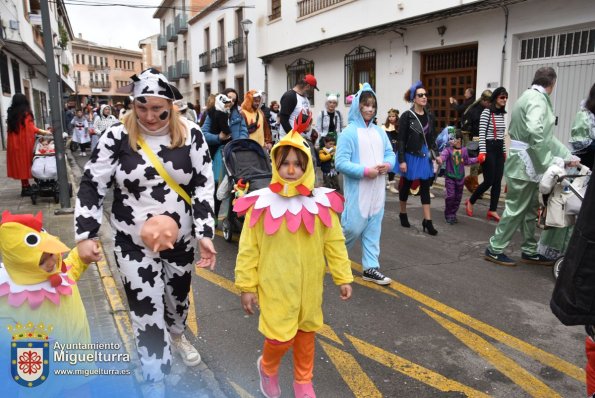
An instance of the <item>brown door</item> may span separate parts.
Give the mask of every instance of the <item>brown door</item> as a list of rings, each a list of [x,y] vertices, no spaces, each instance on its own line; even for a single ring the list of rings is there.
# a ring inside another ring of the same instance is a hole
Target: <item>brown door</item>
[[[470,46],[466,46],[426,52],[421,53],[421,80],[428,93],[428,106],[436,118],[436,130],[439,131],[448,125],[458,123],[458,116],[450,104],[449,97],[455,97],[460,103],[463,99],[465,89],[472,87],[475,91],[477,70],[477,44]]]

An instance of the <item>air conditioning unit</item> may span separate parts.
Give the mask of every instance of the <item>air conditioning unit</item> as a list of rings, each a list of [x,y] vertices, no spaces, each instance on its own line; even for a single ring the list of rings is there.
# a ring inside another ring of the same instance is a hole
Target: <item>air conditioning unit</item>
[[[28,70],[29,78],[35,78],[36,76],[36,71],[33,67],[29,67]]]

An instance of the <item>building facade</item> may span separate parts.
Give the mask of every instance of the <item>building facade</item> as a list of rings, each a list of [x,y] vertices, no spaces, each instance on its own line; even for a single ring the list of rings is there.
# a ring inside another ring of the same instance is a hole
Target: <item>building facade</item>
[[[215,1],[189,21],[190,26],[189,30],[192,44],[192,70],[191,74],[194,94],[204,105],[209,94],[220,92],[227,88],[235,88],[242,98],[247,88],[265,90],[264,81],[264,67],[260,59],[256,57],[256,51],[257,37],[260,33],[257,24],[258,17],[254,8],[246,7],[245,1],[238,0]],[[242,21],[252,22],[247,36]],[[249,82],[246,81],[246,72],[248,72]]]
[[[325,94],[339,92],[343,109],[347,112],[349,105],[344,102],[346,96],[357,91],[359,83],[369,81],[378,94],[379,120],[383,122],[389,107],[405,110],[410,106],[403,100],[403,95],[413,81],[422,80],[428,89],[430,106],[441,128],[457,118],[448,101],[449,96],[462,99],[465,88],[472,87],[477,92],[502,85],[511,93],[508,108],[530,84],[535,70],[541,66],[553,66],[558,72],[558,83],[552,95],[553,104],[559,119],[556,133],[563,142],[568,142],[570,126],[581,99],[585,98],[595,78],[595,2],[588,0],[503,0],[422,2],[411,0],[396,2],[382,2],[374,0],[311,0],[289,1],[269,0],[255,3],[256,54],[267,66],[265,80],[270,99],[277,99],[307,73],[315,74],[320,89],[313,98],[315,113],[323,109]]]
[[[200,0],[163,0],[153,17],[160,20],[160,33],[158,39],[158,50],[162,51],[161,60],[161,70],[168,78],[180,91],[186,101],[194,103],[196,99],[194,96],[190,74],[193,55],[191,50],[190,35],[188,34],[189,26],[188,21],[207,6],[212,1]]]
[[[48,73],[43,41],[40,2],[31,0],[19,1],[4,1],[0,5],[0,18],[3,29],[0,29],[0,82],[2,90],[0,101],[0,135],[2,147],[5,148],[6,126],[6,113],[11,104],[13,95],[17,93],[22,93],[29,99],[36,124],[42,128],[47,126],[51,123],[49,102]],[[72,77],[72,59],[70,48],[73,35],[72,30],[66,9],[62,0],[49,3],[51,31],[54,39],[55,73],[59,73],[62,93],[67,96],[69,92],[74,91],[74,81]]]
[[[89,102],[94,104],[103,103],[114,104],[118,101],[122,101],[129,94],[117,91],[131,83],[130,77],[141,72],[143,52],[105,46],[84,40],[80,37],[72,41],[72,49],[74,61],[75,93],[77,107],[83,106]]]
[[[161,60],[161,55],[158,49],[158,40],[159,36],[160,35],[156,34],[139,41],[139,47],[142,53],[142,57],[141,70],[144,70],[148,68],[154,68],[160,70],[162,69]]]

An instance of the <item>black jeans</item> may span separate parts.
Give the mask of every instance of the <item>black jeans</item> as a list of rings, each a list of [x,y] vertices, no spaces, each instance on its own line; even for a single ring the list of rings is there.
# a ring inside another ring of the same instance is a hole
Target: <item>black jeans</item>
[[[486,140],[486,156],[485,161],[482,165],[483,173],[483,181],[477,188],[470,198],[470,202],[474,204],[480,196],[484,193],[491,187],[490,196],[491,194],[489,211],[496,211],[499,198],[501,191],[501,182],[503,175],[504,165],[505,159],[503,149],[504,144],[502,140]]]

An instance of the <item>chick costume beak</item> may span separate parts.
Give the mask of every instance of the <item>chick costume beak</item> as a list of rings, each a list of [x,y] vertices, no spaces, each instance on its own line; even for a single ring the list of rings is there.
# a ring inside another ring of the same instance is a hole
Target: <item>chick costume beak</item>
[[[61,254],[71,250],[56,237],[47,233],[42,228],[42,216],[40,211],[35,217],[31,214],[23,215],[14,215],[6,210],[2,215],[2,221],[0,225],[0,251],[5,269],[14,282],[21,285],[31,285],[43,282],[47,280],[54,286],[62,281],[58,274],[66,271]],[[43,253],[58,254],[57,266],[53,272],[49,273],[40,268],[40,261]]]
[[[309,111],[308,119],[302,122],[300,116],[297,117],[293,129],[285,136],[273,147],[271,152],[272,166],[272,176],[269,188],[274,192],[285,197],[291,197],[299,195],[306,196],[310,196],[315,184],[315,176],[310,145],[305,138],[301,137],[302,132],[306,131],[311,121],[313,115]],[[284,146],[290,146],[302,152],[306,155],[308,160],[306,168],[303,175],[299,179],[292,181],[287,181],[280,176],[275,161],[278,150]]]

